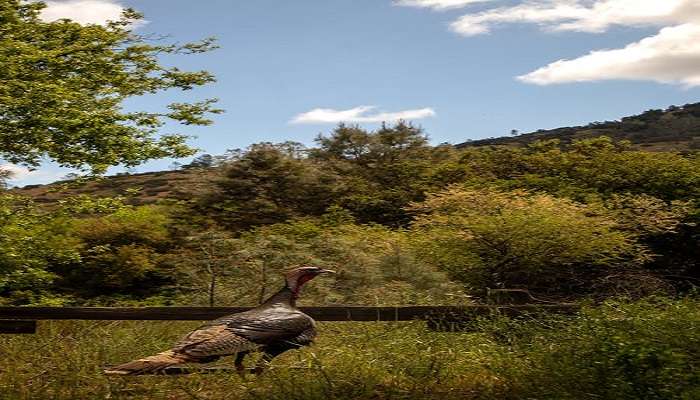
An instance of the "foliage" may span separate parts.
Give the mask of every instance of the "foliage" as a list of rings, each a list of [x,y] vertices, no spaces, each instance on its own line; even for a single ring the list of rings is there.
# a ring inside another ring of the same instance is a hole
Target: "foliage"
[[[410,215],[405,208],[410,202],[422,200],[428,190],[432,189],[429,178],[435,165],[445,161],[454,155],[450,148],[442,146],[433,147],[428,144],[428,138],[421,129],[404,122],[399,122],[393,126],[385,125],[372,133],[355,126],[339,125],[330,136],[318,136],[317,141],[319,147],[311,150],[310,157],[320,161],[337,172],[351,189],[337,199],[336,204],[352,212],[356,219],[362,223],[374,222],[392,226],[406,225],[410,220]]]
[[[48,216],[41,212],[28,199],[6,194],[0,197],[0,304],[43,303],[61,301],[57,299],[52,299],[47,291],[57,276],[48,270],[49,265],[63,265],[80,259],[76,241],[66,236],[65,219],[57,215]]]
[[[359,226],[347,221],[336,212],[319,220],[306,219],[257,228],[234,238],[224,232],[209,231],[190,239],[187,247],[181,249],[173,259],[177,269],[183,275],[177,280],[196,286],[191,294],[179,301],[189,304],[204,304],[212,276],[216,277],[216,292],[207,296],[215,297],[218,305],[255,305],[282,286],[282,273],[295,265],[310,264],[338,270],[337,280],[326,279],[316,282],[305,289],[301,302],[308,304],[406,304],[457,303],[466,300],[458,286],[451,283],[444,274],[427,264],[420,262],[409,245],[407,232],[397,232],[381,226]]]
[[[214,216],[218,222],[234,230],[243,230],[255,226],[282,222],[291,218],[309,215],[321,215],[331,204],[335,193],[342,190],[342,184],[338,184],[338,176],[309,160],[300,157],[297,146],[289,147],[290,143],[275,145],[268,143],[261,143],[252,146],[246,151],[236,155],[223,167],[222,176],[216,183],[216,190],[212,191],[201,198],[197,205],[198,210]]]
[[[129,182],[143,186],[132,190],[137,202],[145,197],[169,200],[158,207],[133,208],[110,216],[91,216],[113,206],[108,199],[59,200],[69,239],[80,243],[81,266],[47,262],[49,272],[61,275],[51,286],[84,301],[134,301],[145,296],[161,296],[164,302],[255,304],[277,284],[278,272],[296,263],[349,264],[345,291],[332,290],[309,297],[318,302],[408,303],[439,299],[449,302],[460,297],[456,290],[445,290],[455,296],[436,296],[442,285],[428,290],[415,285],[423,279],[420,272],[412,282],[388,279],[379,269],[379,256],[401,260],[402,270],[440,271],[465,286],[469,294],[479,294],[487,287],[525,286],[537,294],[604,297],[616,293],[637,296],[661,292],[688,291],[697,281],[698,216],[697,195],[700,191],[700,165],[698,156],[667,153],[643,153],[604,138],[581,141],[561,148],[557,142],[539,142],[520,149],[468,149],[459,153],[445,146],[430,147],[420,129],[401,123],[371,132],[341,124],[329,137],[320,137],[318,148],[308,149],[298,143],[260,144],[216,158],[215,166],[129,179],[112,188],[108,181],[88,183],[84,191],[109,186],[112,193],[128,192]],[[197,187],[187,195],[180,184]],[[193,201],[176,205],[173,196]],[[398,228],[415,219],[408,232]],[[362,225],[380,222],[384,227]],[[255,282],[245,288],[239,283]]]
[[[597,308],[585,308],[580,316],[562,319],[550,318],[541,324],[518,321],[487,322],[486,326],[499,341],[507,343],[516,353],[514,357],[525,357],[526,363],[502,364],[495,368],[504,372],[505,378],[514,382],[513,388],[528,394],[532,398],[583,399],[691,399],[700,395],[700,337],[696,328],[700,322],[697,300],[687,299],[678,301],[656,298],[635,303],[615,302],[611,301]]]
[[[380,167],[376,163],[388,164],[395,160],[409,158],[413,151],[424,151],[429,148],[427,139],[422,130],[404,122],[400,122],[393,126],[384,125],[375,132],[368,132],[358,126],[349,126],[341,124],[335,129],[329,137],[321,135],[317,138],[318,148],[313,153],[314,157],[326,160],[341,160],[352,161],[360,165],[371,167]]]
[[[51,268],[61,277],[56,286],[61,290],[87,298],[97,296],[121,293],[139,296],[155,294],[160,286],[173,281],[169,276],[170,271],[165,271],[158,265],[162,254],[173,247],[168,229],[169,219],[167,212],[161,207],[146,206],[137,208],[125,207],[103,216],[91,216],[74,220],[69,235],[81,241],[81,259],[77,262]]]
[[[0,167],[0,192],[1,192],[7,189],[7,180],[11,178],[12,178],[12,172],[6,169]]]
[[[505,192],[488,189],[477,190],[452,187],[447,190],[430,196],[424,202],[415,204],[412,208],[419,214],[414,223],[418,246],[423,249],[422,257],[435,263],[468,286],[473,291],[480,291],[487,287],[523,287],[542,290],[568,284],[560,281],[566,280],[571,284],[588,269],[598,266],[613,266],[627,260],[644,261],[644,251],[636,244],[632,235],[621,230],[616,221],[608,216],[606,210],[543,194],[535,194],[520,190]]]
[[[64,200],[56,209],[43,209],[27,199],[12,195],[1,195],[0,200],[0,297],[5,304],[60,304],[102,295],[124,293],[136,296],[155,294],[160,286],[168,282],[167,274],[156,264],[162,253],[171,249],[168,214],[160,207],[149,206],[138,208],[126,206],[118,199],[95,199],[88,197],[77,197]]]
[[[194,168],[210,168],[214,166],[216,162],[215,157],[209,154],[201,154],[193,159],[190,163],[181,168],[187,169]]]
[[[667,202],[646,194],[636,195],[616,195],[611,196],[605,203],[605,207],[613,212],[617,220],[624,229],[635,233],[641,236],[650,236],[676,233],[682,222],[689,217],[693,206],[692,202],[680,201]]]
[[[52,158],[63,166],[89,168],[96,173],[103,173],[109,166],[120,164],[132,166],[153,158],[186,156],[194,152],[185,145],[185,136],[174,134],[156,136],[167,119],[184,124],[210,124],[205,114],[220,112],[212,107],[214,100],[191,103],[171,103],[167,112],[139,111],[125,112],[121,107],[125,99],[175,88],[187,90],[213,81],[213,77],[205,71],[189,72],[159,64],[158,56],[164,54],[195,54],[213,49],[212,39],[180,45],[153,44],[151,39],[132,33],[133,24],[141,20],[141,15],[128,9],[120,20],[103,25],[83,25],[67,20],[44,22],[38,16],[45,3],[4,0],[0,6],[0,102],[0,157],[11,162],[37,166],[43,157]]]
[[[576,141],[562,149],[557,140],[536,142],[525,148],[466,149],[457,165],[453,167],[463,171],[466,181],[494,184],[509,188],[524,188],[543,191],[559,196],[569,197],[582,201],[595,197],[608,197],[614,194],[644,194],[668,201],[696,198],[700,195],[700,158],[694,155],[688,156],[670,152],[655,153],[633,150],[625,142],[614,142],[605,136],[593,139]]]
[[[199,305],[255,305],[259,303],[259,293],[265,289],[257,285],[261,278],[257,267],[246,262],[243,241],[234,237],[228,231],[211,229],[185,237],[185,243],[163,259],[172,266],[175,272],[176,288],[179,294],[178,302],[186,304]]]

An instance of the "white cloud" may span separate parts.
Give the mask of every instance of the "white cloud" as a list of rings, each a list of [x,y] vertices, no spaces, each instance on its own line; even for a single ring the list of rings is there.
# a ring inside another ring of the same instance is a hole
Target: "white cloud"
[[[31,172],[29,169],[13,164],[0,164],[0,171],[9,172],[9,177],[13,179],[21,179]]]
[[[700,25],[686,24],[679,26],[664,28],[656,35],[628,45],[621,49],[593,51],[587,55],[571,60],[560,60],[517,78],[524,82],[544,85],[557,83],[591,81],[610,79],[639,80],[649,80],[665,83],[678,83],[688,87],[700,86]]]
[[[115,0],[65,0],[57,1],[46,1],[47,7],[41,11],[41,19],[48,22],[66,18],[82,24],[93,24],[104,25],[108,21],[119,20],[125,7]]]
[[[479,12],[463,15],[450,25],[452,30],[464,36],[471,36],[489,33],[495,28],[507,24],[534,24],[549,32],[560,31],[603,33],[615,26],[634,27],[662,27],[658,33],[618,49],[595,50],[586,55],[569,60],[560,60],[518,77],[520,81],[542,85],[569,82],[593,81],[609,79],[647,80],[659,82],[681,84],[687,86],[700,86],[700,1],[696,0],[529,0],[510,7],[498,7]],[[448,3],[450,0],[414,0],[429,5],[433,3]]]
[[[394,4],[398,6],[402,6],[422,8],[429,8],[437,10],[441,10],[457,8],[461,8],[471,4],[487,2],[493,0],[395,0]]]
[[[289,122],[295,124],[318,124],[348,122],[364,123],[381,122],[391,122],[401,120],[415,120],[435,116],[435,111],[431,108],[425,108],[392,112],[381,112],[369,113],[377,108],[373,106],[359,106],[346,110],[339,110],[324,108],[317,108],[300,114],[295,117]]]
[[[0,164],[0,171],[9,171],[10,175],[8,181],[11,184],[17,186],[40,183],[49,183],[58,180],[67,174],[65,171],[61,171],[48,169],[38,170],[31,170],[25,167],[14,164],[8,164]]]
[[[650,26],[665,26],[700,21],[700,3],[694,0],[539,0],[524,2],[516,6],[491,9],[477,13],[464,15],[451,24],[451,29],[460,34],[468,36],[490,32],[494,26],[507,23],[528,23],[541,25],[545,30],[591,32],[603,32],[615,25],[639,27]]]

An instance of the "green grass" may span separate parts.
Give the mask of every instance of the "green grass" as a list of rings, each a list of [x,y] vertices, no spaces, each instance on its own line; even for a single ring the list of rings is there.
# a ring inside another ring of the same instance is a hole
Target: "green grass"
[[[614,304],[587,310],[578,317],[557,317],[517,320],[500,319],[475,322],[466,333],[431,332],[421,323],[319,323],[319,338],[313,347],[280,355],[262,376],[240,376],[230,372],[169,376],[108,377],[101,373],[102,367],[150,354],[165,348],[198,324],[181,322],[41,321],[37,335],[5,335],[0,338],[0,399],[415,399],[699,399],[700,393],[700,302],[691,300],[676,301],[649,301],[632,304]]]

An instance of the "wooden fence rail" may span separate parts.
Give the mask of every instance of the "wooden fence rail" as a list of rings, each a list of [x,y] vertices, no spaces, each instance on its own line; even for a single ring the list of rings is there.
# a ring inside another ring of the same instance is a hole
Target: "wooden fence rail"
[[[579,308],[573,304],[564,304],[546,305],[532,304],[530,305],[497,305],[443,306],[408,306],[386,307],[348,306],[300,307],[302,311],[319,321],[404,321],[458,315],[484,315],[497,311],[510,316],[526,312],[572,312]],[[0,319],[61,320],[179,320],[183,321],[215,319],[224,315],[245,311],[253,307],[0,307]]]
[[[36,320],[161,320],[194,321],[210,320],[229,314],[248,310],[252,307],[0,307],[0,333],[34,333]],[[468,320],[480,315],[489,315],[495,313],[512,316],[527,313],[572,313],[578,310],[578,304],[528,304],[526,305],[481,305],[459,306],[409,306],[387,307],[343,306],[315,307],[299,307],[317,321],[404,321],[417,320],[455,322]]]

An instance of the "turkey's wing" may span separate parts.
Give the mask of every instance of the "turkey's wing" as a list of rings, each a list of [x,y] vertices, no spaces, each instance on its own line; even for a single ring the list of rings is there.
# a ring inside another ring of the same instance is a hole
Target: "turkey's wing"
[[[268,344],[280,341],[292,340],[314,327],[314,322],[310,317],[300,312],[287,312],[272,311],[268,312],[248,313],[235,314],[225,317],[213,322],[220,324],[226,324],[228,330],[239,336],[258,344]]]
[[[308,345],[312,343],[316,335],[316,331],[314,326],[310,327],[297,336],[289,340],[291,344],[299,346],[303,346]]]
[[[214,356],[220,356],[231,355],[239,352],[253,350],[260,346],[247,339],[231,331],[224,325],[212,325],[203,327],[192,332],[179,341],[173,349],[173,351],[186,354],[193,357],[200,358],[204,358]]]

